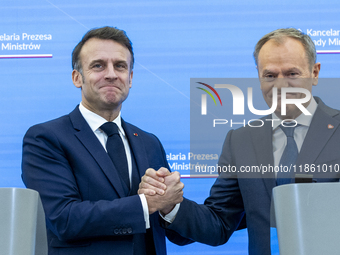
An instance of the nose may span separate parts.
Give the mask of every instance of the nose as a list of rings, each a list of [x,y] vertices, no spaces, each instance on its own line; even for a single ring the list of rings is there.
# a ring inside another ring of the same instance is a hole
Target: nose
[[[283,77],[284,76],[279,76],[275,81],[274,87],[278,88],[279,91],[280,89],[285,87],[289,87],[288,79]]]
[[[113,65],[111,65],[111,64],[107,66],[105,75],[105,79],[110,80],[116,79],[118,77],[116,73],[116,71]]]

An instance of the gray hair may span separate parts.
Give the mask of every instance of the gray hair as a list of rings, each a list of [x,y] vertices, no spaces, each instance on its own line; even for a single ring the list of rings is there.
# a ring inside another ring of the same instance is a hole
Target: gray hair
[[[294,28],[281,28],[283,29],[278,29],[271,32],[262,37],[257,43],[253,54],[255,60],[256,66],[258,63],[258,56],[261,49],[265,43],[272,39],[276,41],[276,42],[280,44],[284,42],[285,38],[289,37],[297,40],[303,44],[310,68],[312,69],[314,64],[316,63],[316,52],[315,45],[312,39],[307,35],[299,30],[298,30]]]

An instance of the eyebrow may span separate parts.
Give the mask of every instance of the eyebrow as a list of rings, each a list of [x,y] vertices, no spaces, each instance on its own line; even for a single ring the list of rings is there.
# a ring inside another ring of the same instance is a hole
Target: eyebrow
[[[95,63],[99,63],[97,62],[101,63],[106,62],[102,59],[94,59],[96,60],[92,60],[89,64],[89,66],[93,65]]]
[[[273,70],[266,69],[262,71],[262,75],[264,75],[270,73],[276,74],[278,72],[271,71]]]
[[[119,60],[114,63],[117,64],[119,63],[120,65],[122,63],[127,65],[128,67],[128,62],[124,60]]]
[[[300,69],[295,67],[294,67],[283,71],[283,75],[284,74],[294,71],[295,72],[301,73]],[[267,73],[272,74],[277,74],[278,72],[272,70],[266,69],[262,71],[262,75],[269,74]]]
[[[289,69],[285,71],[285,73],[294,71],[297,72],[301,72],[300,69],[299,69],[295,67],[291,68],[289,68]]]
[[[92,60],[89,64],[89,66],[93,65],[95,63],[105,63],[108,61],[101,59],[94,59],[96,60]],[[118,60],[113,63],[115,64],[120,64],[122,63],[127,65],[128,67],[128,62],[124,60]]]

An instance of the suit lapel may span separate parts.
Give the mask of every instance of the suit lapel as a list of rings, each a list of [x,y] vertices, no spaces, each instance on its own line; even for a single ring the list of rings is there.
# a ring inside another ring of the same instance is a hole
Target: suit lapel
[[[119,176],[111,160],[103,147],[81,114],[78,107],[69,114],[72,123],[75,130],[76,130],[75,135],[88,151],[94,159],[98,164],[111,183],[113,187],[119,195],[121,197],[125,197],[126,195]],[[86,157],[86,155],[83,156]]]
[[[141,136],[140,130],[133,126],[127,123],[122,119],[122,127],[124,128],[127,139],[128,139],[132,156],[134,156],[136,163],[137,169],[139,176],[138,175],[139,180],[145,173],[149,165],[148,166],[147,156],[145,148],[145,145],[143,144],[143,140]]]
[[[257,161],[258,166],[274,166],[273,150],[272,141],[272,127],[270,121],[264,121],[264,120],[272,117],[268,116],[264,117],[266,118],[262,118],[265,124],[261,127],[252,127],[250,132],[251,132],[252,141],[254,149],[258,163]],[[273,187],[275,187],[275,174],[272,172],[268,172],[263,174],[261,173],[258,174],[259,178],[262,178],[267,191],[270,197],[271,197]]]
[[[319,98],[314,97],[318,104],[318,107],[315,113],[309,129],[303,144],[296,163],[298,165],[307,163],[312,164],[316,159],[339,126],[340,122],[333,117],[339,115],[339,111],[326,106]],[[265,121],[264,127],[258,128],[251,128],[250,134],[251,132],[252,141],[257,160],[258,160],[257,165],[267,165],[274,166],[272,139],[272,131],[271,122]],[[261,176],[269,195],[272,196],[272,189],[276,186],[275,173],[268,173]],[[271,118],[267,116],[261,120]]]
[[[314,163],[318,156],[321,152],[339,125],[339,121],[334,118],[332,118],[340,113],[335,110],[324,105],[320,99],[316,98],[318,103],[318,107],[314,115],[308,131],[298,157],[297,160],[297,165],[309,163],[310,164]]]

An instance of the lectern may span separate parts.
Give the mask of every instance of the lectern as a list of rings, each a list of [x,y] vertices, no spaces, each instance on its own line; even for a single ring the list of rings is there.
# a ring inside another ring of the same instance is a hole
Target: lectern
[[[35,190],[16,188],[0,188],[0,254],[13,255],[47,255],[47,245],[46,230],[45,217],[39,194]]]
[[[308,183],[304,184],[289,184],[276,187],[273,190],[273,198],[280,255],[317,255],[324,254],[331,255],[340,254],[340,248],[339,244],[340,238],[340,183]]]

